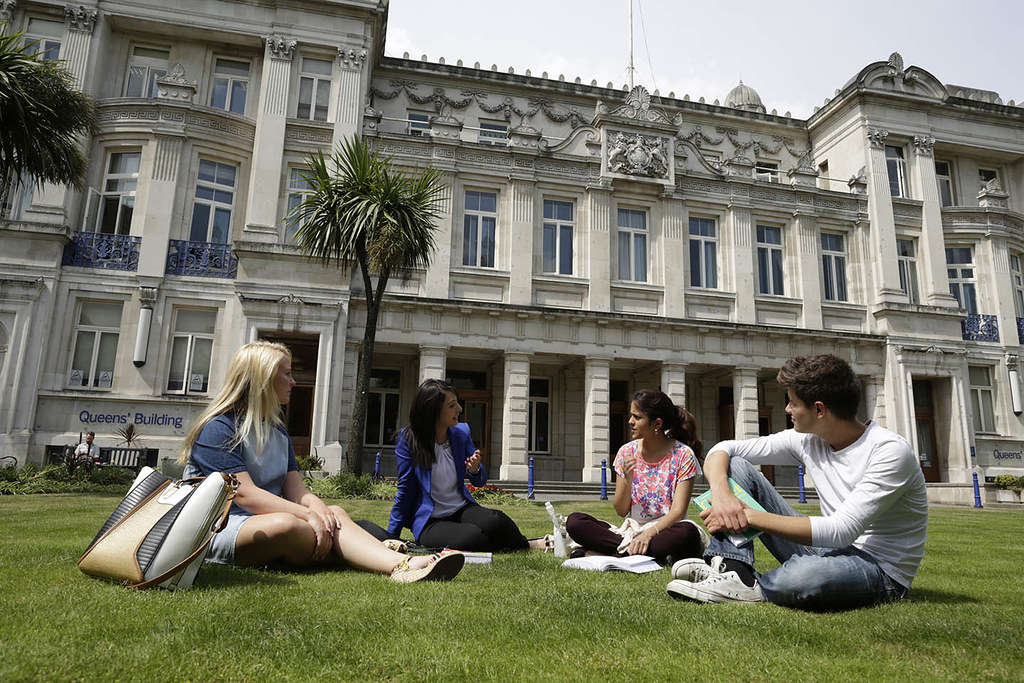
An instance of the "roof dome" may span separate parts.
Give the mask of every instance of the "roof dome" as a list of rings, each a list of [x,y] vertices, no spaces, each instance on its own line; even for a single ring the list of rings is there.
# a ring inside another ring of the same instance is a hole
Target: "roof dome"
[[[725,106],[750,111],[761,113],[765,113],[766,110],[757,92],[752,88],[746,85],[740,80],[739,85],[732,89],[725,98]]]

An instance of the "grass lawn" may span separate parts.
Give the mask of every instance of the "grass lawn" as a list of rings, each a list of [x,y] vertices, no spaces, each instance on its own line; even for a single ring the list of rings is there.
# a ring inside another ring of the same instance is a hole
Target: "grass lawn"
[[[350,571],[299,573],[206,567],[191,592],[134,591],[81,575],[74,562],[119,500],[113,495],[0,496],[0,681],[41,680],[518,680],[725,681],[784,680],[1019,681],[1024,675],[1024,589],[1021,566],[1023,513],[1014,510],[932,509],[926,558],[907,602],[847,613],[809,614],[769,605],[703,605],[670,599],[665,592],[668,570],[642,575],[561,570],[558,559],[538,552],[498,556],[491,565],[468,566],[455,581],[445,584],[393,585],[383,577]],[[542,506],[504,508],[530,537],[550,530]],[[342,501],[353,517],[385,523],[388,502]],[[611,502],[557,503],[559,513],[581,510],[610,519]],[[759,545],[758,569],[765,570],[777,564]]]

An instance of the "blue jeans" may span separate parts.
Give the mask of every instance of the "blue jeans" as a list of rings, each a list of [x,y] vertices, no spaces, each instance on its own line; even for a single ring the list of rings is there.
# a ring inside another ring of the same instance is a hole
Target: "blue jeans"
[[[869,554],[851,546],[844,548],[822,548],[808,546],[764,533],[758,537],[782,566],[757,577],[767,602],[812,611],[827,611],[851,609],[904,598],[908,589],[887,576]],[[728,474],[770,513],[788,516],[799,516],[754,466],[740,458],[731,458]],[[752,567],[754,563],[753,539],[738,547],[727,539],[713,538],[705,553],[706,558],[717,556],[740,561]]]

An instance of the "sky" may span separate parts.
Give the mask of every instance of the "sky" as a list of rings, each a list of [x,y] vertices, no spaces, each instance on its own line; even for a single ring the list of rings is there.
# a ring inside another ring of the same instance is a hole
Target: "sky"
[[[893,51],[901,53],[905,65],[924,68],[943,83],[996,91],[1006,101],[1024,102],[1024,3],[1019,0],[958,1],[954,0],[801,0],[702,2],[679,0],[632,0],[634,83],[681,98],[720,100],[741,81],[757,90],[767,110],[805,119],[868,64],[887,60]],[[462,62],[522,74],[529,68],[534,76],[564,74],[567,81],[613,83],[618,89],[628,82],[630,0],[391,0],[384,54],[400,58],[407,51],[414,60],[426,54],[429,61]]]

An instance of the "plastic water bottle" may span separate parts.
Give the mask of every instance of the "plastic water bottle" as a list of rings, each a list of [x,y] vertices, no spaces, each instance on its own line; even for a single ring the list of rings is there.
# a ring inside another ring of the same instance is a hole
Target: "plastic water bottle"
[[[564,526],[564,517],[555,513],[552,503],[548,500],[545,504],[545,508],[553,523],[554,553],[555,557],[565,557],[568,555],[566,533]]]

